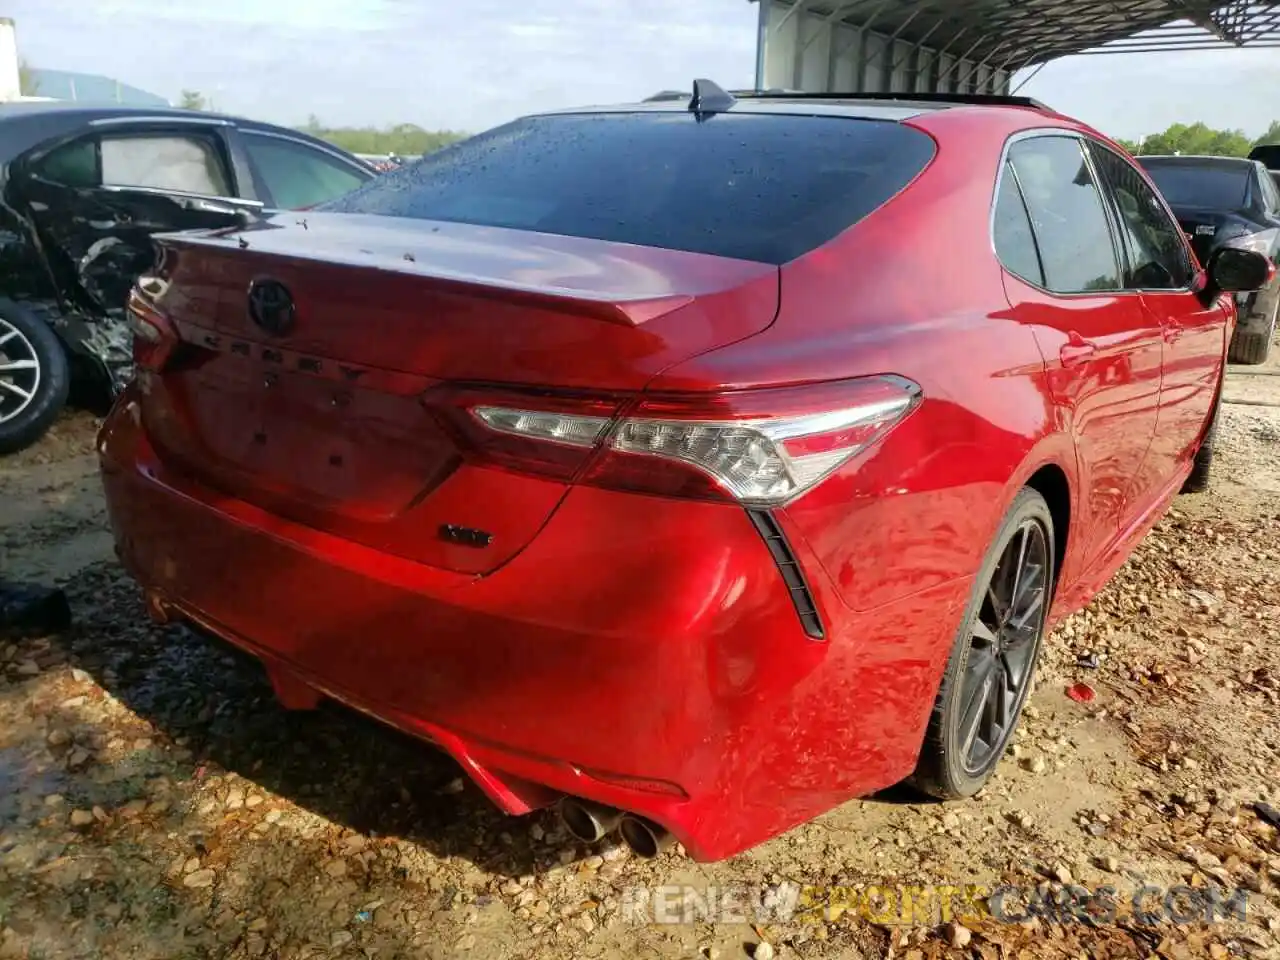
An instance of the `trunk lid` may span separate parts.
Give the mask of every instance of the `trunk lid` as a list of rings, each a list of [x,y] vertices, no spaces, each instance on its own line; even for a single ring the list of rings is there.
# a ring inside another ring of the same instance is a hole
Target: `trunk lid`
[[[778,310],[778,271],[774,265],[610,242],[449,223],[347,215],[280,215],[245,230],[160,237],[161,261],[151,299],[175,326],[183,346],[163,372],[145,378],[144,417],[152,441],[167,464],[218,490],[290,520],[407,559],[476,574],[488,572],[518,552],[550,517],[568,484],[469,462],[466,439],[442,412],[454,391],[567,391],[618,398],[637,391],[669,365],[767,328]]]

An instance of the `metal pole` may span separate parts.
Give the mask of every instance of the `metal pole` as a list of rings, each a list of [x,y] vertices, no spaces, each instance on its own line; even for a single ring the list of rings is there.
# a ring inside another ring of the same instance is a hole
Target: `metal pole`
[[[1011,95],[1015,95],[1030,81],[1042,71],[1047,64],[1047,61],[1038,65],[1032,73],[1025,78],[1011,91]]]
[[[755,89],[762,92],[765,87],[766,52],[768,43],[769,23],[771,15],[771,0],[757,0],[759,5],[758,16],[758,29],[755,75]]]

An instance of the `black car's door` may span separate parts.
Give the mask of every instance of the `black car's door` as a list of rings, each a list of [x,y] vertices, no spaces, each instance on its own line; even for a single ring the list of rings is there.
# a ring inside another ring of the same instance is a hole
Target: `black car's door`
[[[240,197],[224,126],[216,121],[141,120],[130,118],[92,124],[73,138],[35,150],[13,165],[22,194],[63,289],[90,301],[84,305],[107,313],[122,309],[135,278],[153,264],[153,233],[233,225],[263,204]]]

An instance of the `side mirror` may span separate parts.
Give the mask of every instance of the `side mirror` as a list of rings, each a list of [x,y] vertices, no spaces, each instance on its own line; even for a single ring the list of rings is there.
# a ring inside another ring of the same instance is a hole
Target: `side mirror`
[[[1210,288],[1219,292],[1253,292],[1267,286],[1275,275],[1276,265],[1265,255],[1255,251],[1224,247],[1215,252],[1210,258],[1207,270]]]

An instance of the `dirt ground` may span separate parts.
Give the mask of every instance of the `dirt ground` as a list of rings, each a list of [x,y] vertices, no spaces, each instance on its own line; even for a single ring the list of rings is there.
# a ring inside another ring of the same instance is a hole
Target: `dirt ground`
[[[185,958],[281,957],[722,958],[1128,957],[1280,957],[1280,483],[1280,363],[1231,372],[1212,492],[1183,497],[1100,598],[1055,633],[1020,734],[992,784],[972,802],[933,805],[899,791],[851,804],[729,862],[700,866],[674,853],[645,862],[606,842],[591,849],[567,839],[551,813],[511,820],[496,812],[445,757],[341,709],[291,715],[279,709],[256,667],[178,629],[148,623],[137,591],[113,560],[92,453],[94,420],[70,415],[37,448],[0,462],[0,568],[6,576],[63,585],[72,604],[76,625],[61,635],[0,642],[0,957]],[[742,887],[782,899],[804,886],[862,889],[872,908],[814,918],[777,912],[747,917],[664,901],[666,924],[633,908],[658,885],[685,885],[703,894]],[[1017,888],[1012,907],[960,919],[895,913],[899,884]],[[1075,886],[1097,894],[1090,911],[1046,909]],[[1247,908],[1198,921],[1212,897]],[[1078,703],[1065,690],[1088,683],[1096,698]]]

